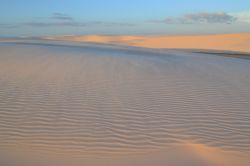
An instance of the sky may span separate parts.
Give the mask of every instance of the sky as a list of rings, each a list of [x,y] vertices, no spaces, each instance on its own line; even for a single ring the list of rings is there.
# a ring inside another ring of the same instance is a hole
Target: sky
[[[0,5],[0,36],[50,36],[73,35],[160,35],[165,34],[169,35],[182,34],[210,34],[233,33],[246,32],[250,31],[250,0],[184,0],[180,1],[168,0],[1,0]]]

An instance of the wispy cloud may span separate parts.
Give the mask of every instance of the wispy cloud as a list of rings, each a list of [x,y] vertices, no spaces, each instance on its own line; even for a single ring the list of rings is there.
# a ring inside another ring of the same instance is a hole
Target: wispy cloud
[[[58,20],[73,21],[74,20],[73,17],[70,16],[66,14],[60,13],[53,13],[53,15],[49,17],[51,19]]]
[[[13,24],[8,24],[0,23],[0,28],[9,28],[7,29],[12,28],[16,28],[18,26]]]
[[[236,13],[231,13],[233,16],[237,18],[239,22],[244,23],[250,23],[250,12],[240,12]]]
[[[23,26],[38,27],[52,27],[56,26],[63,27],[82,27],[87,26],[87,23],[83,22],[79,22],[77,21],[72,17],[66,14],[62,13],[53,13],[51,16],[43,18],[43,19],[36,20],[28,22],[22,23]]]
[[[28,27],[42,28],[51,27],[78,27],[97,26],[134,26],[136,25],[132,23],[120,22],[112,22],[94,21],[78,21],[69,15],[61,13],[53,13],[51,16],[47,17],[36,18],[35,20],[27,22],[24,22],[16,24],[0,24],[0,28],[16,27]]]
[[[76,20],[72,17],[66,14],[62,13],[54,13],[54,14],[45,19],[45,21],[33,21],[24,23],[22,24],[26,26],[39,27],[49,27],[53,26],[66,27],[78,27],[95,26],[99,25],[102,26],[133,26],[136,24],[121,22],[112,22],[94,21],[78,21]]]
[[[167,17],[166,19],[162,20],[156,20],[152,22],[154,22],[170,24],[229,24],[237,21],[237,17],[235,17],[224,12],[220,12],[210,13],[203,12],[201,13],[196,13],[188,14],[178,17]]]
[[[33,21],[35,22],[30,22],[22,23],[22,26],[39,27],[57,27],[55,26],[62,27],[79,27],[96,26],[128,26],[135,26],[135,24],[131,23],[127,23],[111,22],[103,22],[99,21],[87,22],[78,22],[74,21],[70,22],[41,22]]]

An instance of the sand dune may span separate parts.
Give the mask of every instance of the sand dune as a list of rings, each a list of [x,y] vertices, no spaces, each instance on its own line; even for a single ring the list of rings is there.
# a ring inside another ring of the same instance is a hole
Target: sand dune
[[[250,161],[250,70],[250,61],[241,59],[171,50],[163,50],[83,43],[72,43],[64,42],[24,40],[20,41],[0,42],[0,165],[26,166],[31,165],[69,165],[128,165],[155,165],[159,166],[174,165],[185,165],[214,166],[225,165],[230,166],[237,165],[248,166]],[[45,154],[53,159],[45,159],[39,156]],[[61,160],[56,160],[56,155]]]
[[[52,37],[45,37],[45,39],[60,40],[72,41],[89,42],[109,43],[122,44],[126,44],[131,46],[135,46],[151,48],[174,48],[197,49],[208,49],[237,51],[250,52],[250,33],[241,33],[239,34],[235,34],[213,35],[203,35],[169,36],[104,36],[74,36]]]

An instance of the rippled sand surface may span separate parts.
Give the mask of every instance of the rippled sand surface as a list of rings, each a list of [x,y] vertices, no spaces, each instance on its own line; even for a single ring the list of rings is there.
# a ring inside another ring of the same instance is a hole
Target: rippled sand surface
[[[190,53],[182,51],[145,49],[140,48],[93,44],[78,44],[45,41],[37,42],[28,41],[14,42],[0,42],[0,165],[54,165],[58,160],[53,156],[62,157],[61,161],[69,157],[69,163],[63,162],[57,165],[130,165],[244,165],[249,165],[250,161],[250,61],[248,60],[195,53]],[[49,155],[51,159],[43,160],[43,154]]]

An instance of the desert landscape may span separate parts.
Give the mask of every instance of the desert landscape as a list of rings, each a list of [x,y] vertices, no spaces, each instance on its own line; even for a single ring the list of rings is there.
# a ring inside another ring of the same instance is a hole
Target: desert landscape
[[[232,1],[220,0],[198,1],[194,0],[184,1],[158,0],[128,0],[124,1],[110,0],[86,0],[56,1],[46,0],[28,1],[14,0],[10,1],[1,1],[0,10],[0,166],[250,166],[250,1],[242,0]]]
[[[150,165],[156,164],[161,165],[199,165],[238,165],[247,166],[250,161],[250,111],[250,61],[245,59],[220,56],[173,49],[154,49],[117,45],[72,42],[31,39],[7,39],[0,41],[0,127],[1,165],[32,165],[38,161],[48,162],[54,165],[69,165],[73,163],[81,165]]]

